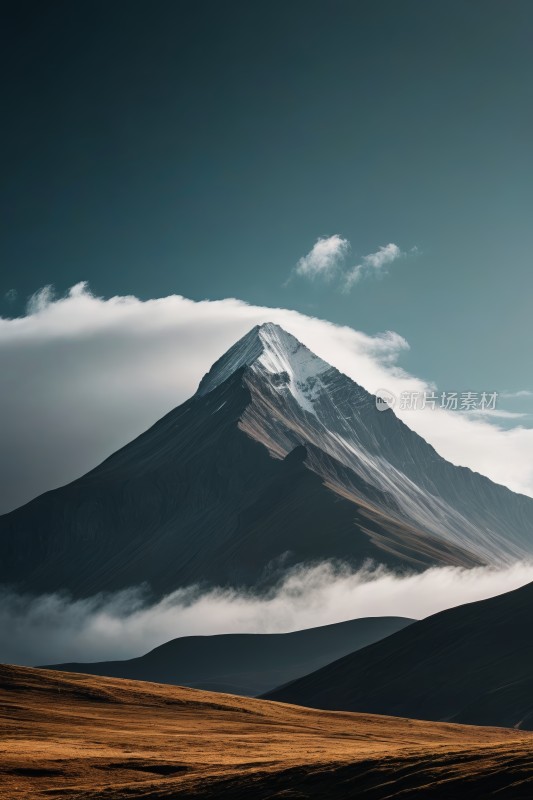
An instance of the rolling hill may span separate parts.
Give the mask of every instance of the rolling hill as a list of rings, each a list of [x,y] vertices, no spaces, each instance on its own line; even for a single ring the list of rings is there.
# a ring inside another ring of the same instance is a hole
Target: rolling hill
[[[127,660],[92,663],[75,663],[52,665],[50,669],[179,685],[248,696],[257,696],[282,683],[301,676],[355,650],[366,646],[410,624],[414,620],[398,617],[379,617],[359,619],[285,634],[229,634],[209,636],[190,636],[174,639],[137,658]]]
[[[2,800],[48,800],[52,797],[73,800],[209,800],[226,796],[240,800],[265,800],[277,797],[322,800],[350,800],[355,797],[367,800],[445,800],[486,800],[492,798],[527,800],[533,791],[533,735],[521,731],[424,722],[359,714],[323,712],[253,699],[177,687],[0,665],[0,783]]]
[[[533,730],[533,645],[529,636],[533,623],[533,583],[520,589],[486,600],[449,609],[417,622],[385,639],[266,694],[268,698],[317,708],[364,712],[484,725],[497,725]]]

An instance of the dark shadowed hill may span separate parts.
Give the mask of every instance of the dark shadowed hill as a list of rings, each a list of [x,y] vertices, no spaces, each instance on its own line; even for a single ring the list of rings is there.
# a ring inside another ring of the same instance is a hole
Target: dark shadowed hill
[[[256,696],[276,686],[320,667],[346,654],[381,639],[410,624],[414,620],[398,617],[378,617],[353,620],[285,634],[232,634],[208,636],[190,636],[175,639],[158,647],[141,657],[128,660],[91,663],[73,663],[56,665],[48,668],[74,672],[173,684],[249,696]]]
[[[35,593],[66,590],[76,597],[148,584],[157,596],[190,584],[258,587],[271,586],[291,567],[332,559],[358,566],[368,559],[394,567],[421,569],[434,564],[455,565],[502,564],[533,554],[533,499],[516,494],[467,469],[451,465],[389,410],[377,411],[374,396],[309,351],[279,326],[267,324],[254,328],[211,368],[194,396],[88,474],[66,486],[44,494],[19,509],[0,517],[0,582],[21,591]]]
[[[426,719],[533,729],[533,642],[530,635],[533,625],[533,583],[519,589],[493,598],[444,611],[419,622],[375,644],[342,658],[331,664],[265,695],[272,699],[325,709],[358,711]]]

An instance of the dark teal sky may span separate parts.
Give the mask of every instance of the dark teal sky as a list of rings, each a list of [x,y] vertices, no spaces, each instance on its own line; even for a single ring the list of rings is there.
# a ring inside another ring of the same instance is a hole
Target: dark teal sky
[[[286,306],[372,333],[391,328],[407,338],[412,349],[401,362],[410,370],[451,390],[532,390],[533,208],[533,3],[528,0],[390,0],[276,0],[269,2],[130,0],[8,3],[2,38],[3,83],[1,280],[2,314],[20,313],[26,297],[47,283],[61,292],[82,279],[100,296],[134,293],[142,299],[175,293],[198,299],[234,296],[257,304]],[[283,286],[291,269],[319,237],[338,233],[352,242],[351,262],[389,242],[420,252],[393,264],[387,278],[361,281],[346,296],[330,286],[297,278]],[[12,288],[19,293],[13,304],[3,297]]]

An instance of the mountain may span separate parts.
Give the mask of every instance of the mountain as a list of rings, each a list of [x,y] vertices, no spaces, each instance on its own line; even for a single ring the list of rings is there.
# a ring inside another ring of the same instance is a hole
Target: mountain
[[[533,730],[533,644],[529,637],[533,624],[533,583],[497,597],[447,610],[415,623],[377,643],[342,658],[319,670],[266,694],[271,699],[324,709],[357,711],[423,719],[511,727]]]
[[[250,696],[257,696],[280,684],[301,676],[353,651],[366,646],[410,624],[414,620],[398,617],[378,617],[358,619],[285,634],[229,634],[209,636],[192,636],[177,638],[158,647],[141,657],[128,660],[93,663],[74,663],[54,665],[46,668],[71,672],[179,685],[220,692]]]
[[[269,587],[292,566],[332,559],[358,566],[369,559],[393,567],[423,568],[436,564],[471,566],[508,563],[533,553],[533,500],[514,493],[465,468],[451,465],[389,410],[377,411],[374,396],[319,358],[276,324],[256,326],[213,365],[194,396],[85,476],[0,517],[0,583],[32,593],[65,590],[78,597],[145,584],[158,596],[188,584]]]

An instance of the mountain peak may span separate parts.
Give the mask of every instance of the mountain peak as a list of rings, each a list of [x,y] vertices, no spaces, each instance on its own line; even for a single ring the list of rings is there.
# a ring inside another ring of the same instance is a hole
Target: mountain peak
[[[313,353],[295,337],[280,326],[272,322],[266,322],[253,328],[230,348],[212,367],[202,380],[197,391],[197,395],[206,395],[226,380],[239,369],[246,367],[264,376],[284,376],[281,385],[288,389],[298,402],[305,410],[313,412],[312,399],[317,377],[332,367]]]
[[[275,334],[280,332],[292,338],[295,338],[281,327],[281,326],[276,323],[270,322],[266,322],[256,326],[252,330],[256,330],[261,333],[268,336],[269,335]]]
[[[266,322],[255,326],[237,342],[234,346],[240,348],[254,341],[259,340],[266,348],[274,346],[278,349],[282,349],[288,352],[292,351],[298,347],[304,347],[304,345],[295,337],[278,324],[271,322]]]

